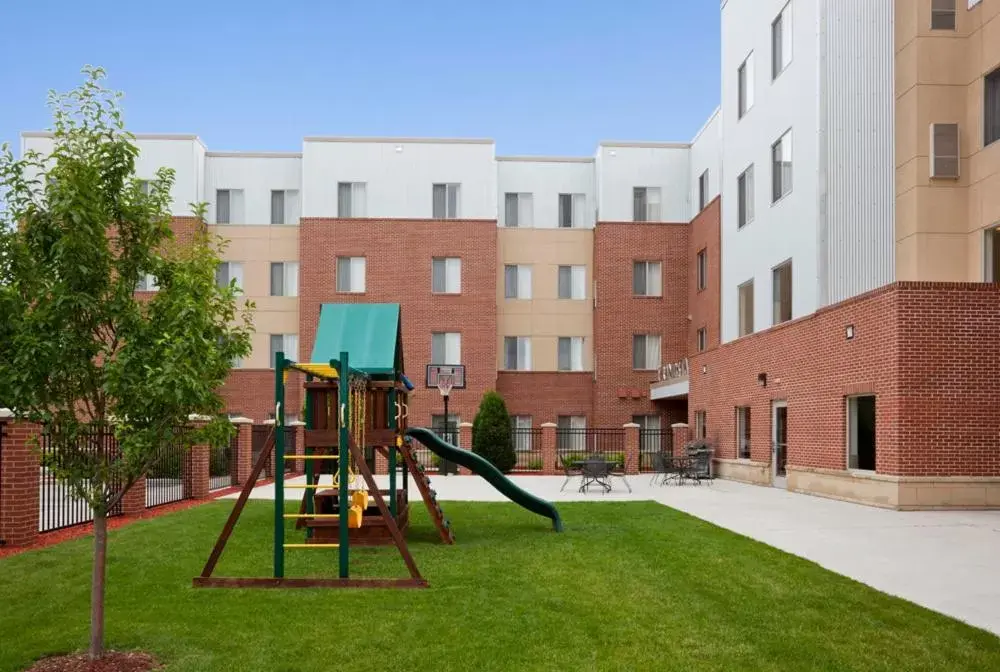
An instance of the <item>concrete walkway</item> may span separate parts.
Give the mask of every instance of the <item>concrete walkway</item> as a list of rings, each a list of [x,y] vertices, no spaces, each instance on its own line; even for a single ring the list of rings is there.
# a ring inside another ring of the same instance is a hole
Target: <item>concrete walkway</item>
[[[637,500],[652,500],[817,563],[824,568],[1000,635],[1000,511],[948,512],[898,512],[726,481],[717,481],[710,485],[649,485],[649,476],[629,476],[632,494],[616,478],[614,491],[606,495],[595,489],[588,494],[577,493],[578,480],[571,481],[562,492],[563,477],[516,476],[511,479],[528,491],[552,501],[607,502]],[[477,476],[430,476],[440,501],[505,501],[504,497]],[[273,484],[254,489],[253,498],[274,499]],[[302,490],[286,490],[286,499],[300,499]],[[379,477],[380,486],[387,484],[387,477]],[[301,477],[287,482],[302,483]]]

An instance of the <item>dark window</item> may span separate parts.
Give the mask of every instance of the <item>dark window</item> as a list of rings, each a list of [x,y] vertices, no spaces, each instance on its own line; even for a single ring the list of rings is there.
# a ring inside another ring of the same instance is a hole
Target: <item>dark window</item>
[[[792,263],[789,261],[777,267],[772,272],[773,308],[772,324],[779,324],[792,319]]]
[[[736,431],[737,457],[741,459],[750,459],[751,453],[751,411],[749,407],[738,407],[736,410]]]
[[[956,25],[957,15],[956,0],[932,0],[931,17],[931,29],[936,30],[956,30]]]
[[[697,255],[696,265],[697,271],[697,287],[698,291],[706,289],[707,285],[707,275],[708,271],[707,264],[707,249],[702,249]]]
[[[701,327],[703,328],[698,329],[696,336],[697,342],[697,351],[701,352],[707,349],[707,331],[705,327]]]
[[[271,195],[271,225],[285,224],[285,192],[281,190],[272,190]]]
[[[849,468],[874,471],[876,467],[876,396],[860,396],[848,398],[849,457]]]
[[[709,172],[706,170],[699,178],[699,212],[707,206],[709,198]]]
[[[1000,140],[1000,67],[985,77],[984,106],[984,146]]]

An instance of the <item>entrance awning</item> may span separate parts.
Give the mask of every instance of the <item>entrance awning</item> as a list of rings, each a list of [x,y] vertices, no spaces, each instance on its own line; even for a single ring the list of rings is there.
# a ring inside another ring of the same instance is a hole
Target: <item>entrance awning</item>
[[[661,381],[650,384],[650,399],[654,401],[661,400],[684,398],[688,397],[689,387],[689,382],[686,378],[679,381]]]

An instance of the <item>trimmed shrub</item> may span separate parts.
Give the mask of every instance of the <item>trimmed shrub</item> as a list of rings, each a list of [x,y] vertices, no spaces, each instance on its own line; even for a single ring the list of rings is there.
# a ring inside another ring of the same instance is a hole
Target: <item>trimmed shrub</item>
[[[487,460],[504,473],[512,471],[516,464],[517,458],[513,445],[511,419],[503,399],[496,391],[488,391],[483,397],[472,427],[472,451]]]

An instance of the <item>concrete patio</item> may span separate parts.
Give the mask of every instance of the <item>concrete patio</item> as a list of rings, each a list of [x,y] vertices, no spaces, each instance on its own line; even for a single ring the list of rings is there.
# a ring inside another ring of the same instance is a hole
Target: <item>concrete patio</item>
[[[884,592],[890,593],[1000,635],[1000,511],[936,512],[898,512],[722,480],[709,485],[650,485],[648,475],[628,476],[633,491],[630,495],[618,479],[614,479],[614,490],[606,495],[596,488],[585,494],[577,492],[578,479],[571,480],[562,492],[563,476],[513,476],[519,486],[550,501],[577,501],[600,502],[652,500],[811,561]],[[480,478],[473,476],[430,476],[439,501],[506,501],[502,495]],[[256,487],[251,496],[256,499],[274,499],[274,485]],[[286,499],[298,500],[303,490],[286,490]],[[388,477],[377,477],[381,487],[387,485]],[[287,482],[304,483],[302,477]]]

